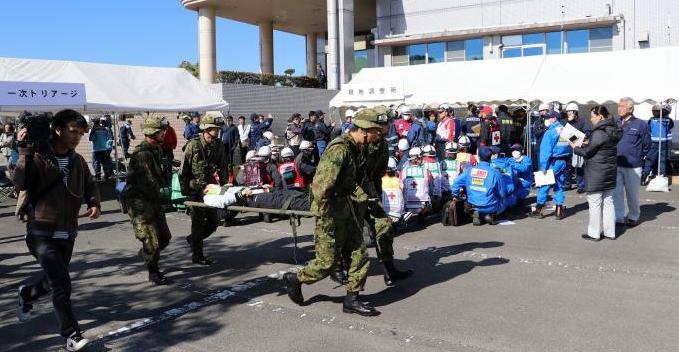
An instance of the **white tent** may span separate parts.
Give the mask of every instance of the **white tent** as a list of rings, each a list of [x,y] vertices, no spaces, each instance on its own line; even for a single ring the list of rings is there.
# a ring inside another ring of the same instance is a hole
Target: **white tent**
[[[679,46],[653,49],[617,51],[583,54],[550,55],[508,59],[441,63],[422,65],[363,69],[330,102],[330,107],[387,105],[401,103],[419,105],[442,103],[465,105],[469,102],[484,103],[495,103],[525,101],[597,103],[617,102],[621,97],[628,96],[639,102],[652,102],[669,99],[679,100],[679,92],[675,82],[679,81],[679,71],[676,64],[679,60]],[[382,86],[398,88],[380,95]]]
[[[81,83],[85,85],[86,95],[86,105],[79,110],[101,112],[118,112],[122,113],[154,111],[170,112],[179,111],[198,111],[223,110],[229,105],[207,86],[202,84],[184,69],[134,66],[65,61],[0,58],[0,81],[23,82],[44,82]],[[36,110],[36,106],[0,106],[0,110],[9,111]]]

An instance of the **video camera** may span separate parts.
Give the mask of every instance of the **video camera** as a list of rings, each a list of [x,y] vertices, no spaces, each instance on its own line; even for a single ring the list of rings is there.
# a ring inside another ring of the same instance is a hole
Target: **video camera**
[[[27,130],[26,137],[23,142],[26,145],[32,145],[37,146],[48,142],[51,136],[51,131],[50,127],[53,117],[52,113],[47,112],[45,113],[33,113],[26,111],[18,117],[19,124],[19,129],[24,128]]]

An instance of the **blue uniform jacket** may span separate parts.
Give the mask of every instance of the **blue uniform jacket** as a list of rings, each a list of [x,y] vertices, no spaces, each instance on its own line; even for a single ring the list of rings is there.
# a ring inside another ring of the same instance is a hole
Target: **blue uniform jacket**
[[[467,200],[476,210],[482,213],[500,213],[505,209],[504,199],[507,195],[505,189],[501,183],[501,174],[492,166],[488,162],[480,161],[476,167],[467,167],[455,180],[451,188],[452,193],[454,197],[459,197],[460,189],[465,189],[467,194]]]
[[[481,122],[480,117],[476,116],[470,116],[468,117],[467,117],[464,123],[464,131],[467,136],[473,141],[477,140],[479,136],[479,134],[473,131],[473,127],[480,124]]]
[[[555,122],[545,131],[540,145],[539,154],[539,161],[538,165],[539,169],[544,172],[554,164],[554,160],[567,157],[572,154],[572,149],[567,141],[560,141],[560,133],[563,127],[560,123]]]
[[[191,122],[186,125],[184,132],[184,137],[187,141],[193,138],[199,134],[200,134],[200,129],[198,125],[193,123],[194,122]]]
[[[108,128],[102,127],[94,127],[90,132],[88,137],[92,144],[92,152],[104,151],[112,149],[112,143],[113,137],[111,133]]]
[[[421,146],[425,145],[425,138],[426,134],[422,123],[418,121],[413,123],[410,128],[406,137],[407,141],[408,141],[411,148],[417,146]]]
[[[272,123],[273,119],[272,118],[268,118],[261,122],[254,122],[251,126],[249,137],[250,149],[255,149],[260,139],[263,138],[262,135],[265,130],[269,129]]]
[[[672,141],[672,130],[674,127],[674,121],[668,117],[663,117],[662,120],[658,117],[652,117],[648,122],[651,135],[651,140],[656,143],[661,141],[663,142]]]
[[[651,137],[648,125],[645,121],[632,117],[627,122],[623,122],[619,119],[616,121],[623,130],[623,138],[618,142],[617,149],[617,165],[620,167],[634,168],[643,167],[644,159],[648,153],[651,143]]]

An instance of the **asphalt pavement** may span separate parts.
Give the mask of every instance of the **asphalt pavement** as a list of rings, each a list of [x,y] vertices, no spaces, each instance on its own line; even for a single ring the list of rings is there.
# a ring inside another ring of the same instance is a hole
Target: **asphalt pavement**
[[[382,270],[371,248],[372,266],[363,297],[383,313],[377,317],[342,314],[341,305],[345,290],[328,279],[302,289],[307,303],[298,307],[285,296],[280,280],[280,274],[313,258],[313,219],[302,219],[298,264],[294,262],[291,229],[287,219],[264,224],[251,214],[239,217],[236,226],[222,227],[205,242],[205,253],[218,262],[210,268],[192,264],[185,238],[190,228],[190,218],[182,213],[168,213],[168,222],[174,238],[161,256],[161,268],[176,284],[159,288],[149,283],[128,216],[119,212],[116,201],[104,201],[102,218],[92,221],[82,218],[71,267],[74,309],[87,337],[94,341],[88,351],[531,351],[679,351],[679,255],[678,190],[668,193],[642,193],[642,224],[632,229],[618,228],[619,239],[591,242],[580,239],[588,221],[585,195],[567,192],[568,218],[559,221],[551,217],[540,220],[525,217],[525,210],[514,210],[503,225],[445,227],[433,220],[424,228],[412,228],[395,238],[396,265],[415,269],[415,276],[392,288],[383,285]],[[20,324],[16,318],[16,291],[19,285],[37,279],[40,267],[28,253],[23,239],[24,225],[15,219],[12,200],[0,203],[0,351],[60,351],[63,344],[49,298],[40,301],[35,320]]]

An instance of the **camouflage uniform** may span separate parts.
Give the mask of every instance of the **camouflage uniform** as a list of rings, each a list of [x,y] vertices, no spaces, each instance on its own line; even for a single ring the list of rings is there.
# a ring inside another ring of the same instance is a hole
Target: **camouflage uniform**
[[[381,199],[382,189],[381,180],[386,172],[388,160],[388,145],[383,138],[378,144],[370,144],[364,147],[364,152],[360,154],[360,159],[357,178],[361,186],[367,193],[370,198],[375,199]],[[374,229],[376,244],[376,252],[378,257],[381,262],[391,262],[393,259],[393,224],[379,202],[369,202],[367,211],[365,211],[365,218],[370,226]]]
[[[130,159],[127,174],[126,199],[127,197],[128,210],[134,229],[135,237],[143,243],[143,254],[146,266],[150,272],[157,272],[160,252],[168,245],[171,238],[171,234],[167,224],[165,215],[161,208],[161,203],[169,201],[167,190],[168,184],[161,165],[162,155],[162,149],[159,144],[154,144],[144,141],[135,148]]]
[[[195,201],[202,202],[203,198],[202,192],[206,185],[211,184],[225,185],[227,178],[227,170],[224,144],[218,139],[214,139],[209,145],[202,134],[199,138],[195,138],[189,141],[184,150],[184,157],[179,174],[179,178],[183,194]],[[204,257],[203,250],[203,240],[215,232],[219,224],[219,215],[217,209],[213,209],[194,207],[191,211],[191,234],[189,240],[194,257]],[[213,117],[207,116],[201,122],[201,128],[204,132],[207,128],[219,127]]]
[[[312,197],[311,212],[316,216],[315,237],[315,258],[297,274],[297,278],[301,283],[311,284],[328,276],[335,265],[339,253],[345,258],[349,259],[347,292],[357,292],[363,290],[368,272],[369,264],[367,248],[363,242],[361,228],[356,211],[356,206],[367,202],[367,195],[358,185],[357,175],[358,157],[358,147],[349,133],[332,141],[326,149],[317,169],[311,188]]]

